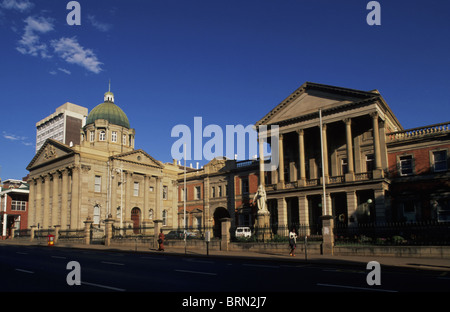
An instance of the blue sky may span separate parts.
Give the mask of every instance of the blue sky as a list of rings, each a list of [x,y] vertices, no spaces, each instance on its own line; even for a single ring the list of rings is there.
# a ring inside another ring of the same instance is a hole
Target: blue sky
[[[225,125],[252,125],[304,82],[309,81],[363,90],[378,89],[405,128],[411,128],[450,120],[450,76],[450,2],[445,0],[423,1],[381,0],[381,26],[369,26],[366,22],[368,0],[318,0],[312,1],[294,0],[163,0],[114,0],[78,1],[81,6],[81,26],[69,26],[66,21],[68,0],[0,0],[0,103],[1,107],[0,154],[1,178],[21,178],[28,173],[25,168],[34,156],[35,148],[36,122],[54,112],[55,108],[69,101],[91,109],[102,102],[110,78],[116,102],[125,112],[136,131],[136,146],[163,162],[171,162],[171,146],[177,140],[170,135],[174,125],[183,124],[193,127],[194,116],[202,116],[204,125],[217,124],[225,129]]]

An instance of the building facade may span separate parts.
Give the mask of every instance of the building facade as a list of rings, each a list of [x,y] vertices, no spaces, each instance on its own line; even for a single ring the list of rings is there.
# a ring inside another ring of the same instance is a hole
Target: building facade
[[[449,159],[450,137],[449,123],[445,123],[416,129],[405,130],[377,90],[363,91],[307,82],[291,94],[255,124],[259,135],[260,152],[263,148],[262,144],[267,143],[272,147],[270,139],[272,126],[278,126],[278,139],[279,165],[274,171],[262,171],[263,165],[272,155],[265,155],[257,161],[238,162],[227,160],[213,160],[201,170],[187,170],[187,214],[188,226],[192,228],[199,227],[199,220],[203,221],[204,228],[213,228],[221,217],[231,217],[232,226],[247,225],[254,226],[257,212],[253,198],[260,183],[265,187],[271,227],[275,230],[301,226],[309,234],[322,234],[321,216],[332,216],[335,224],[352,226],[359,223],[376,222],[434,220],[442,221],[448,220],[450,211]],[[180,196],[178,206],[179,216],[184,215],[183,188],[183,176],[178,178]],[[183,224],[183,218],[179,218],[179,225]]]
[[[27,167],[29,171],[30,197],[28,226],[41,226],[45,229],[59,226],[63,229],[82,229],[87,218],[93,221],[93,226],[102,229],[106,218],[115,218],[115,227],[139,229],[144,226],[151,226],[155,220],[160,220],[165,226],[172,226],[177,219],[177,193],[176,182],[179,168],[171,163],[165,164],[156,160],[141,149],[135,149],[135,130],[131,128],[127,116],[114,102],[114,93],[107,91],[104,96],[104,102],[93,108],[86,119],[86,125],[77,129],[81,144],[68,145],[48,138]]]
[[[80,144],[80,140],[79,129],[85,125],[88,112],[87,108],[67,102],[56,109],[54,113],[36,123],[36,153],[48,138],[55,140],[70,146],[71,145]]]
[[[1,227],[1,237],[4,239],[10,237],[12,229],[19,230],[27,228],[28,224],[28,207],[29,187],[27,182],[22,180],[6,179],[0,189],[0,195]]]

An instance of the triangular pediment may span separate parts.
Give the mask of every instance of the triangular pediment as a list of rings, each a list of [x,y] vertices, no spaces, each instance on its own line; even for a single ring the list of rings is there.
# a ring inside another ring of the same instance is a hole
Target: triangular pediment
[[[278,124],[293,119],[317,113],[319,109],[324,110],[333,109],[370,99],[378,97],[379,94],[375,91],[369,92],[350,89],[330,86],[307,82],[289,96],[279,104],[264,117],[255,124],[258,125],[263,125]]]
[[[158,161],[152,157],[144,151],[140,149],[129,152],[113,156],[112,159],[115,159],[142,165],[149,166],[162,169],[163,167],[162,163]]]
[[[47,139],[35,155],[31,162],[26,169],[30,171],[37,168],[60,160],[73,155],[75,152],[71,148],[64,144],[59,142],[52,139]]]

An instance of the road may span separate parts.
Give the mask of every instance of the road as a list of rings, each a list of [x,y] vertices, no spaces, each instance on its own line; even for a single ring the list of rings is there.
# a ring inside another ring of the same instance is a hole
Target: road
[[[290,262],[279,260],[269,260],[171,255],[162,253],[145,253],[117,252],[53,247],[0,245],[0,274],[1,278],[0,291],[5,292],[166,292],[176,293],[180,292],[195,299],[196,293],[243,294],[257,294],[342,292],[392,293],[397,292],[450,292],[450,272],[409,270],[382,267],[380,274],[381,285],[369,286],[366,280],[369,270],[359,264],[353,266],[327,265],[314,263]],[[72,267],[67,268],[67,264],[75,260],[80,266],[81,285],[68,285],[67,276],[74,272]]]

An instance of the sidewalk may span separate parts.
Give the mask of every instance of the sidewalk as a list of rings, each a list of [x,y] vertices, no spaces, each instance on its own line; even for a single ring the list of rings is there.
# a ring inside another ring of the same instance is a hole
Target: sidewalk
[[[188,247],[187,249],[170,247],[163,252],[140,245],[136,246],[107,246],[94,244],[90,245],[71,243],[58,243],[54,246],[48,247],[46,241],[41,243],[15,240],[2,240],[0,245],[36,246],[40,246],[48,248],[61,248],[90,249],[115,252],[132,252],[162,254],[181,256],[219,257],[223,258],[232,257],[265,261],[285,261],[291,263],[303,264],[334,265],[361,266],[361,270],[365,270],[368,262],[373,261],[379,262],[381,266],[387,268],[392,267],[397,269],[401,268],[405,269],[426,270],[443,271],[442,275],[450,276],[450,259],[426,258],[397,257],[377,256],[340,256],[334,255],[330,256],[320,255],[308,255],[305,260],[305,253],[298,253],[295,257],[291,257],[288,253],[284,254],[278,253],[242,251],[229,251],[209,250],[208,255],[204,249]]]

